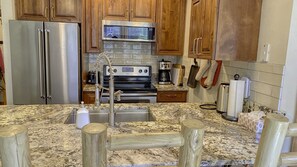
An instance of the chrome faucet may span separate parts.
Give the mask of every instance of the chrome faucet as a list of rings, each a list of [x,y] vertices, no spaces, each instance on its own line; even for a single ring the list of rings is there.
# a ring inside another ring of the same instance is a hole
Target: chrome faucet
[[[100,96],[99,98],[100,90],[106,89],[104,90],[109,90],[109,102],[110,106],[109,121],[109,125],[113,127],[115,124],[114,118],[115,114],[114,109],[114,99],[115,95],[117,97],[117,101],[120,101],[120,96],[122,92],[120,90],[116,92],[114,92],[114,71],[112,67],[111,62],[109,58],[106,53],[102,52],[104,53],[100,53],[97,59],[97,63],[96,61],[97,67],[99,66],[98,63],[99,63],[98,59],[102,57],[105,58],[106,62],[107,61],[110,71],[109,69],[110,74],[109,81],[109,87],[108,89],[101,86],[97,83],[96,82],[95,100],[95,106],[100,106]]]

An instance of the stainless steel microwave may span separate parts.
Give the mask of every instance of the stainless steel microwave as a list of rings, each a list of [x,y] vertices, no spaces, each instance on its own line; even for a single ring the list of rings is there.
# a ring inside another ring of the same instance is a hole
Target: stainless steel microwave
[[[102,39],[104,40],[121,41],[125,41],[146,42],[154,42],[156,41],[155,36],[155,23],[139,22],[121,21],[117,21],[103,20],[102,23]]]

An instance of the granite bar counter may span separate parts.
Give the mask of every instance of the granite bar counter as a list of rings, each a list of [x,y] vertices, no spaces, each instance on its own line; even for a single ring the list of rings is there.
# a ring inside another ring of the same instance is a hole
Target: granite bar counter
[[[184,85],[185,86],[176,86],[172,84],[166,85],[161,85],[156,83],[152,85],[158,90],[156,91],[188,91],[188,87]]]
[[[143,122],[117,123],[115,128],[108,128],[108,134],[114,134],[154,132],[180,132],[180,122],[189,118],[199,119],[207,126],[203,145],[202,166],[238,165],[253,164],[258,146],[255,142],[255,134],[251,132],[246,128],[236,123],[223,120],[219,114],[214,111],[206,110],[201,110],[198,103],[176,103],[172,104],[160,103],[154,104],[116,104],[114,109],[144,108],[148,108],[152,114],[156,121],[152,122]],[[30,105],[26,106],[0,106],[0,127],[16,124],[26,125],[28,129],[32,163],[34,167],[61,167],[65,166],[70,167],[77,167],[82,166],[81,137],[81,131],[75,128],[75,125],[66,125],[64,122],[73,108],[78,108],[78,105]],[[159,148],[157,149],[131,150],[123,151],[108,151],[108,165],[114,167],[144,167],[160,165],[176,165],[178,158],[178,148]],[[101,108],[106,108],[109,106],[105,104]],[[92,105],[87,107],[91,109]]]
[[[176,86],[172,84],[168,85],[160,85],[156,83],[152,85],[159,91],[188,91],[188,87],[184,85],[185,86]],[[95,92],[95,85],[90,84],[86,84],[85,86],[84,84],[83,91],[88,92]]]

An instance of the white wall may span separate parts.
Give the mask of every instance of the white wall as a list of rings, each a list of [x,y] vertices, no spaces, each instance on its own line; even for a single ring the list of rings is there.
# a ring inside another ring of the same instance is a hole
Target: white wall
[[[297,8],[297,1],[295,0],[293,5],[293,9],[290,28],[290,36],[289,36],[286,60],[286,65],[284,73],[283,83],[282,102],[280,106],[281,111],[282,110],[287,111],[287,114],[290,119],[290,121],[294,121],[296,111],[297,107],[296,105],[297,101],[297,78],[296,74],[297,68],[296,64],[297,60]]]
[[[287,116],[290,120],[292,122],[296,122],[297,100],[297,79],[296,74],[297,68],[296,64],[297,60],[297,10],[297,0],[293,0],[293,7],[291,19],[290,24],[290,28],[287,51],[285,67],[283,81],[283,89],[281,98],[282,98],[280,106],[280,110],[285,111],[286,111]],[[291,138],[287,138],[282,150],[286,151],[290,150],[291,146],[290,144]],[[291,151],[297,151],[297,139],[293,139],[293,146]]]
[[[261,60],[263,44],[267,43],[271,44],[271,54],[270,58],[269,63],[276,64],[280,64],[284,65],[286,56],[290,24],[292,10],[292,6],[293,0],[263,0],[262,7],[261,21],[259,38],[258,53],[258,60]]]
[[[12,84],[11,69],[11,65],[10,46],[9,29],[9,25],[8,20],[16,18],[15,17],[14,0],[1,0],[2,15],[3,31],[3,42],[4,40],[3,50],[4,58],[5,70],[6,90],[7,104],[12,104],[13,100],[12,91]]]

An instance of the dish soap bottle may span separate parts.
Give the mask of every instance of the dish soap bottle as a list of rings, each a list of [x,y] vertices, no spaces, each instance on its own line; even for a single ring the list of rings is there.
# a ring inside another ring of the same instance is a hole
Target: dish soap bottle
[[[85,108],[84,103],[82,100],[81,104],[81,108],[77,111],[76,122],[76,126],[79,130],[80,129],[86,125],[90,123],[89,111]]]

